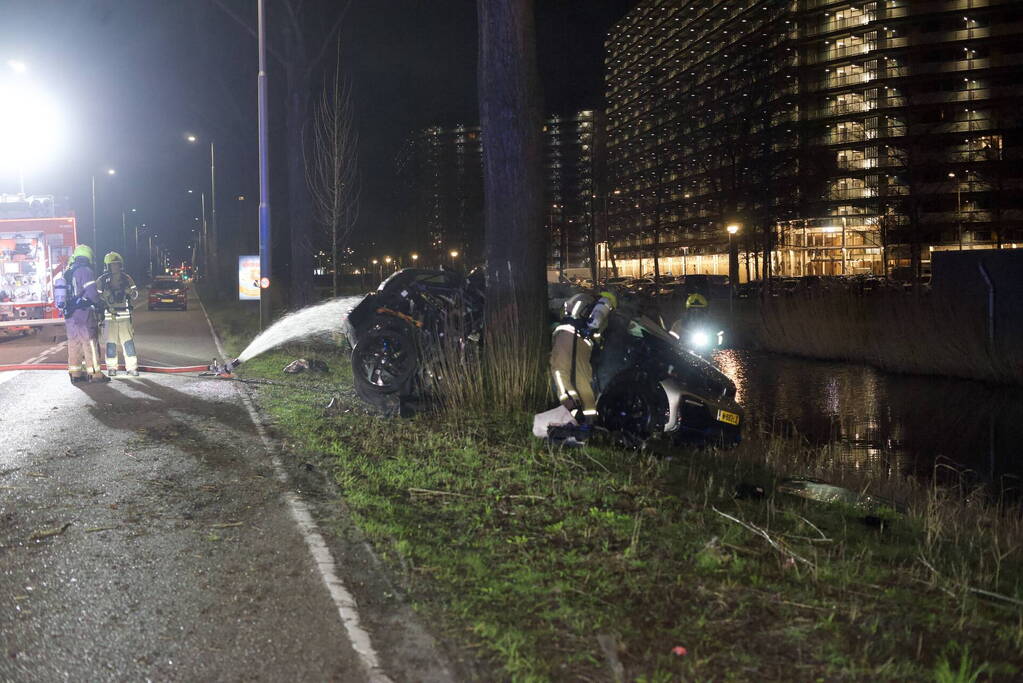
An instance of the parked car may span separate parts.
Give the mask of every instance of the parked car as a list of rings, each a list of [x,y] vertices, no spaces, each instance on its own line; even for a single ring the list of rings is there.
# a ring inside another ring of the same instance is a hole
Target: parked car
[[[158,276],[149,284],[148,303],[148,310],[152,311],[161,308],[171,308],[186,311],[188,302],[187,285],[179,278],[171,276]]]

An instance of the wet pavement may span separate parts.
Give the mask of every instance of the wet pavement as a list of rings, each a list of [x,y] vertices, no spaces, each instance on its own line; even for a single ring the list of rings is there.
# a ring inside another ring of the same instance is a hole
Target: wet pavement
[[[746,408],[748,427],[778,434],[797,434],[813,445],[832,445],[831,453],[849,467],[892,469],[929,476],[938,462],[969,471],[978,479],[1018,489],[1023,470],[1023,390],[969,381],[886,373],[864,365],[818,361],[729,349],[715,354],[715,364],[737,384],[737,399]]]
[[[309,502],[338,564],[338,574],[354,594],[385,669],[395,680],[446,680],[450,675],[431,638],[412,620],[365,544],[349,528],[342,506],[315,467],[282,453],[287,482],[277,477],[265,445],[243,403],[244,384],[189,375],[122,376],[107,384],[71,385],[63,371],[0,373],[0,681],[98,680],[366,680],[364,669],[284,498],[293,489]],[[213,358],[215,347],[201,310],[141,313],[136,328],[142,362],[155,365],[199,364]],[[49,340],[21,350],[23,358],[65,359]]]

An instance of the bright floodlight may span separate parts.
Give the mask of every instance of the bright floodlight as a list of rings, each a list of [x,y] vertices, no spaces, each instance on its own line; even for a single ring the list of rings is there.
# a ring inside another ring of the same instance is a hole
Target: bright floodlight
[[[109,167],[106,171],[107,174],[112,176],[116,174],[116,169],[110,168]]]
[[[727,232],[732,235],[736,234],[739,231],[740,227],[738,224],[729,224],[726,228]]]
[[[456,250],[451,250],[450,253],[451,258],[457,258],[459,254],[460,253]]]
[[[30,172],[46,166],[63,146],[64,125],[60,115],[61,109],[52,98],[33,84],[30,79],[16,76],[5,78],[0,74],[0,157],[0,173],[7,174]]]
[[[195,143],[198,139],[196,135],[189,133],[190,134],[186,134],[186,140],[191,143]]]
[[[7,65],[8,65],[10,69],[19,74],[23,74],[27,72],[28,68],[26,63],[22,61],[13,59],[7,61]]]

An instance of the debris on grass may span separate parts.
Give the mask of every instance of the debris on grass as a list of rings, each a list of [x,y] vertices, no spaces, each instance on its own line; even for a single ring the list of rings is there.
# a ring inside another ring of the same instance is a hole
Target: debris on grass
[[[622,683],[626,680],[625,675],[625,670],[619,658],[620,644],[617,637],[606,634],[602,634],[597,637],[597,641],[604,656],[612,680],[616,683]]]
[[[244,522],[229,522],[225,523],[215,523],[210,525],[210,528],[219,529],[238,527],[242,526]]]
[[[303,357],[292,362],[285,367],[283,372],[290,374],[298,374],[306,371],[324,373],[329,372],[329,367],[324,361],[317,359],[306,360]]]

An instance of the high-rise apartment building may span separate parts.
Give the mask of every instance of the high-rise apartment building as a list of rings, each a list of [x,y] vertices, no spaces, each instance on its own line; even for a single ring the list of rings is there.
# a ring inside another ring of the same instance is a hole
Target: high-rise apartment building
[[[398,159],[399,174],[407,200],[403,220],[407,227],[406,240],[413,244],[424,263],[446,263],[452,250],[464,255],[465,263],[478,263],[482,260],[484,235],[483,218],[482,140],[479,127],[458,126],[453,128],[431,127],[415,133],[407,142]],[[601,112],[585,110],[571,116],[553,116],[545,121],[543,131],[544,216],[549,235],[548,263],[551,267],[580,271],[589,269],[596,228],[596,207],[603,148]]]
[[[588,270],[595,253],[597,240],[596,201],[603,155],[602,114],[591,110],[585,110],[569,117],[553,116],[544,124],[544,201],[548,231],[551,236],[548,263],[553,267],[571,271]]]
[[[458,125],[452,128],[432,127],[415,132],[407,141],[398,159],[399,176],[407,200],[402,218],[406,233],[403,237],[414,249],[424,264],[452,263],[451,253],[456,252],[463,261],[477,262],[481,257],[483,221],[482,150],[479,126]]]
[[[1014,246],[1023,240],[1023,174],[1019,162],[1023,148],[1023,3],[1011,0],[763,0],[738,4],[719,0],[643,0],[609,33],[607,63],[609,189],[606,198],[612,256],[623,273],[653,272],[655,254],[661,272],[728,272],[729,239],[750,255],[741,271],[743,279],[764,270],[760,255],[767,249],[775,275],[882,273],[896,266],[919,266],[934,249]],[[731,223],[741,228],[732,238],[724,228]]]

